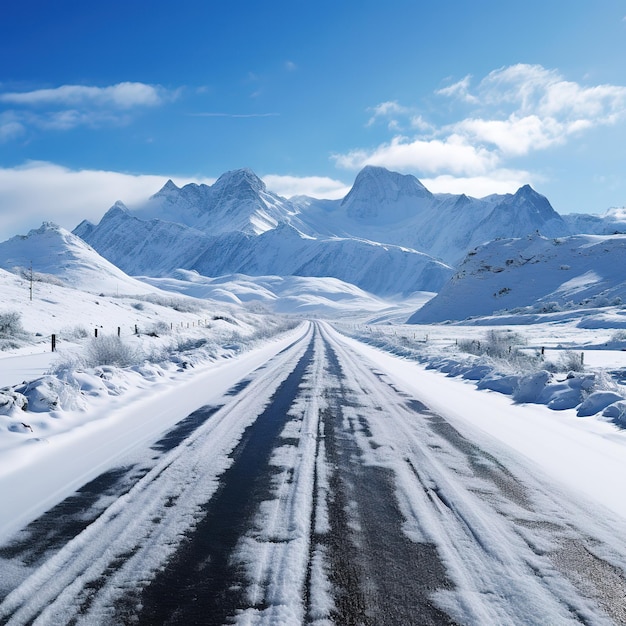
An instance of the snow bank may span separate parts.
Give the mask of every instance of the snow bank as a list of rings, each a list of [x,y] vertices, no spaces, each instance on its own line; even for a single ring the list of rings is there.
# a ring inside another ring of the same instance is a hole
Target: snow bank
[[[511,330],[488,330],[480,339],[464,340],[452,338],[443,343],[428,342],[427,338],[418,341],[413,327],[389,326],[369,327],[338,325],[339,329],[347,335],[396,355],[422,363],[426,368],[439,371],[451,377],[459,377],[475,383],[477,389],[492,391],[511,396],[517,404],[540,404],[559,411],[575,408],[577,417],[594,416],[612,421],[617,427],[626,428],[626,387],[615,380],[602,368],[585,371],[583,353],[575,350],[561,350],[558,360],[549,360],[538,350],[514,344],[524,339]],[[455,327],[446,331],[460,334],[466,329]],[[610,342],[606,342],[595,347],[607,350]],[[622,343],[613,341],[612,346]]]

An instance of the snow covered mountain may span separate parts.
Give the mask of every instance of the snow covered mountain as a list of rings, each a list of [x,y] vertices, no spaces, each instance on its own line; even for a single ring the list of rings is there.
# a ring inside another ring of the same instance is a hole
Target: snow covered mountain
[[[359,173],[349,194],[341,201],[318,201],[302,197],[291,199],[301,212],[299,217],[311,230],[344,236],[350,235],[407,247],[422,251],[453,265],[461,261],[469,249],[498,237],[518,237],[538,231],[553,236],[571,234],[568,225],[551,206],[548,200],[527,185],[521,188],[514,194],[494,195],[481,199],[473,198],[463,194],[431,194],[415,176],[394,173],[380,167],[367,166]]]
[[[423,185],[419,180],[412,176],[408,176],[389,171],[383,168],[367,166],[358,174],[354,184],[347,196],[341,202],[341,210],[345,212],[347,217],[357,222],[379,224],[392,224],[414,217],[423,209],[432,204],[434,197]]]
[[[472,245],[499,236],[525,234],[549,225],[551,232],[566,227],[544,198],[526,186],[513,196],[493,196],[482,201],[465,196],[433,195],[415,177],[368,166],[359,173],[351,190],[343,201],[330,202],[301,198],[290,201],[271,193],[254,173],[246,169],[227,172],[213,185],[189,185],[179,188],[170,181],[142,207],[130,213],[121,202],[110,209],[97,226],[84,221],[73,231],[94,247],[104,256],[130,274],[165,275],[176,268],[195,269],[213,276],[223,273],[323,276],[336,277],[377,293],[405,293],[416,290],[437,290],[450,273],[449,267],[425,255],[430,254],[455,261]]]
[[[195,270],[207,276],[228,274],[317,276],[337,278],[379,295],[439,290],[452,273],[452,268],[426,254],[411,249],[348,236],[324,235],[305,223],[294,204],[267,191],[264,184],[249,169],[225,173],[213,186],[187,185],[181,189],[169,182],[144,206],[132,213],[120,201],[108,211],[97,226],[85,221],[73,231],[113,263],[130,275],[166,276],[176,269]],[[429,194],[422,186],[421,193]]]
[[[533,306],[538,312],[581,307],[601,307],[626,301],[626,235],[601,236],[595,235],[580,235],[550,239],[537,234],[519,238],[493,241],[470,252],[453,277],[435,297],[428,302],[409,319],[409,323],[430,323],[448,320],[461,320],[474,316],[485,316],[495,312]]]
[[[50,281],[87,292],[96,293],[116,293],[139,294],[151,293],[155,290],[144,283],[127,275],[123,271],[100,255],[80,238],[53,223],[45,223],[38,229],[32,230],[26,235],[18,235],[0,244],[0,268],[30,278],[31,266],[34,280]]]
[[[106,258],[130,275],[168,276],[176,269],[195,270],[207,276],[240,273],[259,276],[267,275],[326,276],[346,281],[379,295],[439,290],[471,248],[499,238],[523,237],[535,233],[556,238],[584,230],[609,234],[626,225],[624,210],[596,219],[586,216],[562,218],[545,198],[526,184],[514,194],[494,195],[479,199],[461,195],[431,193],[417,178],[368,165],[359,174],[346,198],[335,201],[298,197],[287,200],[267,190],[263,182],[248,168],[225,173],[212,185],[187,185],[180,188],[170,181],[144,205],[130,212],[121,202],[110,209],[98,225],[83,221],[74,231]]]
[[[568,224],[569,228],[572,233],[580,233],[606,235],[626,233],[626,206],[619,208],[611,208],[602,215],[596,215],[576,213],[563,216],[564,221]]]
[[[141,220],[119,203],[106,213],[97,228],[84,221],[74,232],[95,247],[102,255],[127,273],[133,275],[167,276],[177,269],[195,270],[206,276],[216,276],[237,273],[255,276],[272,275],[316,276],[337,278],[379,295],[406,294],[416,291],[437,291],[453,273],[452,268],[422,253],[402,247],[351,238],[323,237],[308,237],[286,222],[259,235],[235,230],[213,236],[194,228],[157,219]]]
[[[97,226],[85,220],[72,232],[94,247],[99,253],[125,272],[132,275],[144,274],[155,275],[164,275],[176,268],[190,268],[206,248],[211,238],[206,233],[180,223],[158,219],[142,219],[133,214],[122,202],[118,202],[107,211]]]
[[[234,231],[257,235],[272,229],[279,224],[289,220],[298,211],[288,201],[267,190],[265,184],[249,168],[224,173],[212,186],[189,184],[179,189],[171,180],[142,207],[135,212],[137,218],[148,220],[156,218],[165,221],[178,223],[216,235],[221,233]]]

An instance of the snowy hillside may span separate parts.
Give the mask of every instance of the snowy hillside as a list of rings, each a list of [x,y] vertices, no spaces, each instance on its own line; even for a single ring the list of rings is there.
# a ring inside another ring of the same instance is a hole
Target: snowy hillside
[[[435,294],[427,292],[420,292],[410,299],[389,300],[380,298],[336,278],[288,276],[260,276],[256,277],[238,274],[209,278],[194,271],[178,270],[169,278],[141,277],[144,281],[165,290],[204,299],[241,305],[282,314],[291,314],[330,318],[394,319],[403,320],[415,309]]]
[[[154,291],[141,282],[127,275],[116,266],[102,257],[79,237],[52,223],[44,223],[39,229],[33,230],[24,236],[18,235],[0,244],[0,268],[30,278],[31,265],[34,279],[40,282],[54,277],[60,284],[87,292],[125,293],[140,294]]]
[[[497,311],[533,306],[538,310],[556,310],[563,308],[605,306],[626,300],[626,235],[601,236],[585,235],[549,239],[537,234],[522,238],[493,241],[470,252],[454,276],[436,296],[410,318],[409,323],[429,323],[450,320],[461,320],[474,316],[485,316]]]

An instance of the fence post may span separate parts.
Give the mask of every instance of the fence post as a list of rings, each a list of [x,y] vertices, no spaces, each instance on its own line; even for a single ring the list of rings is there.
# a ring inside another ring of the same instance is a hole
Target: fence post
[[[54,352],[56,351],[56,334],[52,334],[51,339],[51,351]]]
[[[98,330],[99,329],[95,328],[95,336],[97,339],[98,335]]]
[[[118,326],[117,329],[117,336],[120,337],[121,335],[121,327]]]

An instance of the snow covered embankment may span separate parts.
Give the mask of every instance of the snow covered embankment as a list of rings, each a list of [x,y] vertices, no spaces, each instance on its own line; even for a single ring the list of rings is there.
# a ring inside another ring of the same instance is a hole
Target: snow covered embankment
[[[230,358],[295,327],[296,322],[280,318],[263,318],[256,327],[248,323],[243,324],[221,316],[208,328],[196,327],[193,331],[177,334],[164,333],[162,337],[143,335],[124,340],[112,335],[85,340],[75,349],[61,357],[46,374],[33,380],[0,389],[0,452],[14,448],[27,442],[48,441],[50,437],[73,429],[92,420],[90,410],[114,398],[130,398],[135,391],[171,381],[184,375],[186,371],[217,360]]]
[[[538,351],[521,348],[517,344],[522,338],[511,330],[488,330],[481,339],[454,340],[454,345],[444,345],[428,342],[428,337],[417,341],[414,328],[390,327],[338,327],[339,331],[349,336],[397,355],[424,364],[426,368],[440,371],[451,377],[458,377],[475,382],[478,389],[494,391],[511,396],[516,402],[542,404],[553,410],[575,409],[578,417],[596,416],[612,422],[620,428],[626,428],[626,386],[621,383],[625,376],[613,376],[604,369],[585,370],[584,353],[571,350],[564,351],[558,361],[549,361]]]

